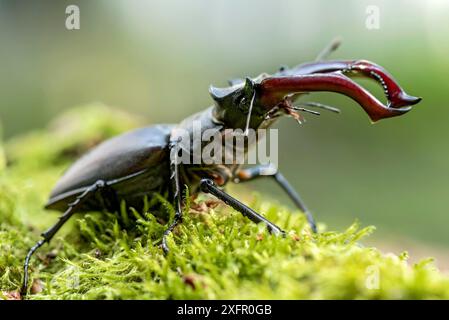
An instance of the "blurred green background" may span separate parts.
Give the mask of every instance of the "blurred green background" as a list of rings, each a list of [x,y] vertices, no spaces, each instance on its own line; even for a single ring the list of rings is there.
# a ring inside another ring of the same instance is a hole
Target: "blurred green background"
[[[284,119],[277,125],[280,129],[280,167],[316,214],[319,221],[323,221],[333,230],[349,225],[355,218],[378,227],[375,240],[379,242],[402,238],[439,247],[449,247],[449,101],[449,0],[420,1],[285,1],[238,0],[80,1],[67,1],[0,1],[0,112],[4,139],[42,126],[65,108],[98,101],[139,114],[149,123],[178,122],[186,116],[211,104],[207,85],[226,86],[226,79],[274,71],[282,64],[291,66],[314,59],[318,52],[335,36],[343,37],[343,46],[330,58],[337,59],[368,59],[386,67],[410,94],[423,97],[423,101],[405,116],[387,120],[371,125],[367,116],[351,99],[333,94],[313,94],[308,98],[340,107],[342,115],[324,114],[320,117],[306,116],[308,120],[301,128],[291,119]],[[65,27],[65,7],[70,4],[78,5],[81,12],[81,30],[68,31]],[[380,29],[371,30],[366,27],[368,5],[376,5],[380,11]],[[256,188],[289,205],[288,199],[268,180]],[[381,87],[369,85],[381,97]]]

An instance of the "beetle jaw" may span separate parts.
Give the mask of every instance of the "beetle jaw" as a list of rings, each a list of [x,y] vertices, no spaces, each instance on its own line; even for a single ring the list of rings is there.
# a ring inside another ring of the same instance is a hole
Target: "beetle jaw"
[[[359,60],[354,62],[348,62],[348,67],[339,71],[342,73],[351,76],[352,72],[356,76],[360,76],[374,80],[382,86],[384,93],[388,102],[386,106],[388,108],[393,108],[400,109],[401,107],[412,106],[420,102],[422,98],[409,95],[404,91],[390,73],[380,66],[372,62],[365,60]]]
[[[325,91],[339,93],[348,96],[357,102],[365,111],[373,122],[386,118],[398,116],[406,113],[410,111],[412,106],[420,102],[421,98],[408,95],[384,69],[374,64],[363,60],[349,64],[347,68],[334,70],[330,72],[317,73],[297,75],[292,74],[287,76],[275,76],[262,80],[260,85],[261,91],[261,102],[269,109],[279,105],[285,105],[285,101],[295,99],[300,95],[310,92]],[[374,95],[350,78],[353,76],[360,76],[375,80],[383,87],[386,98],[388,102],[384,104],[377,99]],[[290,115],[290,110],[286,113]]]

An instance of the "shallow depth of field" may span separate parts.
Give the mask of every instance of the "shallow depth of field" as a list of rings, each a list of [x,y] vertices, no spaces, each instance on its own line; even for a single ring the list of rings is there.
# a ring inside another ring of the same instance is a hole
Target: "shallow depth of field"
[[[212,260],[194,251],[204,244],[193,243],[191,248],[182,228],[177,236],[179,255],[163,259],[156,245],[164,221],[155,221],[143,213],[127,212],[133,222],[127,225],[123,217],[98,222],[98,212],[86,217],[77,216],[50,247],[46,246],[34,261],[37,298],[135,298],[142,294],[146,298],[233,298],[246,297],[323,298],[360,298],[446,297],[446,277],[434,268],[449,270],[449,170],[448,123],[449,115],[449,44],[447,40],[449,5],[445,0],[415,1],[269,1],[132,1],[23,2],[0,0],[0,126],[1,130],[0,184],[0,290],[9,295],[18,284],[24,249],[37,240],[41,231],[53,223],[57,216],[42,209],[51,188],[64,169],[81,153],[102,139],[136,126],[158,123],[175,123],[211,104],[207,86],[226,86],[228,79],[274,72],[282,65],[291,66],[314,59],[324,46],[337,35],[343,39],[343,45],[329,59],[367,59],[384,66],[410,94],[423,97],[423,101],[405,116],[385,120],[372,125],[364,112],[351,99],[333,94],[312,94],[305,98],[339,107],[343,114],[322,113],[319,117],[306,114],[307,122],[301,126],[288,117],[278,123],[280,168],[312,210],[326,233],[311,241],[300,216],[293,214],[290,221],[283,221],[294,209],[286,196],[270,181],[229,188],[236,194],[247,193],[245,201],[280,223],[289,225],[293,235],[285,240],[273,239],[253,226],[234,212],[221,207],[205,208],[192,215],[185,228],[198,227],[196,235],[206,237]],[[372,271],[371,264],[389,271],[381,291],[367,290],[365,281]],[[70,31],[65,28],[65,9],[68,4],[77,4],[81,12],[81,29]],[[344,231],[357,220],[361,226],[377,226],[374,233],[360,241],[355,230]],[[367,28],[368,5],[379,9],[379,28]],[[219,265],[231,273],[229,282],[220,282]],[[363,85],[382,98],[381,87],[364,81]],[[63,279],[78,279],[77,291]],[[97,276],[106,269],[112,271],[104,281]],[[299,284],[281,294],[281,288],[290,284]],[[247,270],[247,274],[236,274],[237,267]],[[286,271],[281,275],[275,275],[275,269]],[[427,257],[434,257],[436,262],[428,263]],[[252,250],[236,250],[247,245]],[[142,260],[137,256],[144,249]],[[354,269],[347,264],[353,260]]]

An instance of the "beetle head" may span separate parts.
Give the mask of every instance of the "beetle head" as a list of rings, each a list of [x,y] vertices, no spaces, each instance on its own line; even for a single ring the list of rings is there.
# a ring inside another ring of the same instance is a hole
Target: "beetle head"
[[[247,78],[244,80],[236,80],[233,86],[222,88],[218,88],[210,85],[209,92],[215,102],[214,115],[219,121],[224,123],[227,128],[245,129],[247,126],[251,128],[257,128],[263,120],[263,117],[266,111],[258,105],[257,93],[258,79]]]

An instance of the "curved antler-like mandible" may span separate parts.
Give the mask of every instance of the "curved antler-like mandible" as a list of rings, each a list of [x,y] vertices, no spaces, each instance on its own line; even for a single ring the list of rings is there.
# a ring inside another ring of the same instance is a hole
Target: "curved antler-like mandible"
[[[296,67],[278,72],[275,76],[289,76],[306,75],[320,73],[337,73],[348,74],[358,76],[365,76],[379,82],[382,86],[389,102],[388,107],[392,108],[396,108],[413,105],[419,102],[421,98],[414,97],[407,94],[384,68],[374,63],[364,60],[348,61],[350,60],[339,60],[335,61],[323,61],[304,64],[297,66]]]
[[[315,91],[328,91],[341,93],[353,99],[360,104],[373,121],[396,116],[403,114],[410,110],[410,106],[420,102],[421,98],[414,97],[407,94],[384,68],[374,63],[365,60],[349,61],[323,61],[304,64],[298,66],[291,69],[283,70],[261,81],[260,85],[261,95],[261,103],[269,106],[277,105],[285,96],[297,93],[301,93]],[[350,79],[346,75],[364,76],[378,81],[382,86],[388,101],[387,105],[382,104],[378,99],[360,85]]]
[[[420,98],[416,98],[412,101],[407,103],[400,100],[396,101],[402,108],[393,108],[391,104],[387,106],[384,105],[368,91],[361,86],[342,74],[333,72],[334,73],[322,73],[303,75],[281,76],[270,77],[263,80],[259,83],[260,97],[260,103],[267,107],[272,107],[278,104],[287,96],[295,93],[319,91],[329,91],[343,94],[355,100],[367,113],[373,122],[385,118],[401,115],[409,111],[411,107],[403,107],[419,102]],[[396,98],[402,96],[397,92],[392,92]],[[385,85],[394,87],[390,81]],[[363,72],[369,69],[362,67]],[[399,91],[404,92],[398,85]]]

